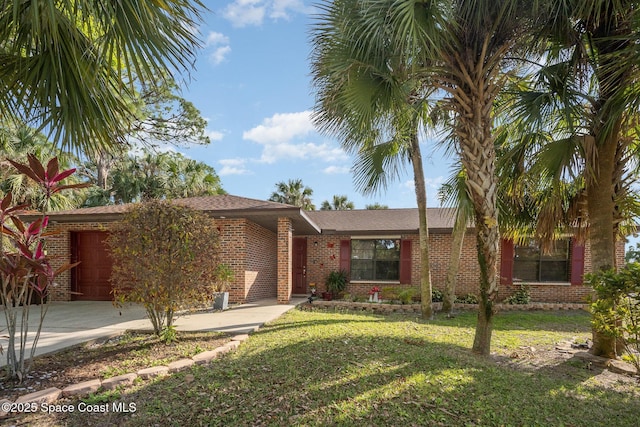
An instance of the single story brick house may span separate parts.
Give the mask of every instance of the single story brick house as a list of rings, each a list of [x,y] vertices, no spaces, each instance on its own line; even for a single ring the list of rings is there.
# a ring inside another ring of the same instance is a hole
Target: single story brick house
[[[324,290],[324,279],[329,272],[344,268],[349,274],[348,293],[366,295],[372,286],[414,287],[419,285],[420,267],[417,209],[356,210],[344,211],[305,211],[295,206],[229,195],[218,195],[180,199],[173,201],[205,212],[212,217],[219,232],[223,261],[232,267],[236,278],[230,290],[230,302],[240,303],[266,298],[275,298],[282,303],[288,302],[292,295],[308,294],[310,284],[316,284],[319,291]],[[129,205],[114,205],[50,213],[50,228],[61,232],[48,243],[48,253],[55,256],[56,263],[81,261],[78,267],[61,275],[51,294],[51,300],[111,300],[110,272],[112,264],[105,243],[111,224],[120,219]],[[501,243],[500,285],[499,300],[504,299],[515,291],[519,283],[529,283],[532,300],[539,302],[582,302],[591,289],[582,284],[583,273],[590,270],[590,249],[571,238],[559,242],[552,254],[542,254],[534,242],[525,246],[518,246],[506,240]],[[442,208],[428,208],[432,284],[437,289],[443,289],[449,261],[454,210]],[[474,233],[471,227],[465,237],[456,291],[458,295],[477,294],[479,279]],[[621,266],[624,256],[624,243],[618,244],[618,259]]]

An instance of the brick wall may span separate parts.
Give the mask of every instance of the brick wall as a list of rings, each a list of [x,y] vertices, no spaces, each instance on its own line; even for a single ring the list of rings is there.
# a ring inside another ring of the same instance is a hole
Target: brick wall
[[[265,298],[275,298],[277,294],[276,284],[278,279],[277,274],[277,245],[276,234],[254,223],[247,221],[246,226],[246,237],[247,241],[246,248],[245,277],[244,285],[246,301],[253,301]]]
[[[229,290],[229,302],[235,303],[244,301],[246,296],[245,287],[245,271],[246,267],[245,263],[247,251],[245,233],[246,223],[246,219],[217,219],[216,224],[219,234],[221,255],[220,261],[230,266],[234,275],[234,279]]]
[[[322,235],[320,236],[308,236],[308,258],[307,273],[308,283],[315,283],[319,292],[326,290],[324,280],[328,273],[339,268],[340,240],[348,240],[352,237],[348,235]],[[457,276],[456,295],[478,294],[479,273],[475,233],[467,232],[464,239],[459,271]],[[430,263],[432,288],[444,291],[447,270],[449,265],[452,239],[450,233],[430,233]],[[533,302],[571,302],[582,303],[592,290],[585,285],[549,284],[534,284],[529,286]],[[400,289],[420,286],[420,251],[418,234],[400,237],[412,241],[412,284],[374,284],[380,287],[392,286]],[[346,292],[356,295],[366,296],[374,283],[349,283]],[[518,289],[518,285],[499,286],[498,300],[501,301],[511,295]],[[591,252],[587,241],[585,249],[585,273],[591,270]],[[624,242],[618,242],[617,251],[618,265],[624,265]]]
[[[293,231],[291,219],[282,217],[278,218],[277,229],[277,299],[279,303],[289,303],[292,290],[292,274],[291,267],[292,263],[293,241]]]

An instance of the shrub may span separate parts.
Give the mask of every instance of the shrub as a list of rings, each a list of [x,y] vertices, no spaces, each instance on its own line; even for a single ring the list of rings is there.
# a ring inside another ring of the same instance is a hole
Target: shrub
[[[472,294],[467,294],[465,295],[460,297],[456,297],[456,298],[455,302],[465,304],[478,304],[478,298],[476,295]]]
[[[48,307],[45,303],[57,276],[76,265],[66,263],[54,270],[46,250],[47,236],[54,234],[46,229],[50,223],[45,212],[53,195],[67,189],[87,187],[85,184],[76,184],[62,185],[62,181],[74,173],[75,169],[60,171],[57,158],[50,159],[45,168],[35,156],[28,155],[28,165],[8,160],[20,173],[34,181],[40,191],[36,198],[40,200],[40,206],[15,203],[11,192],[6,193],[0,203],[0,306],[5,315],[8,342],[6,370],[9,378],[22,380],[29,368],[25,361],[26,354],[33,359]],[[40,303],[39,314],[35,333],[29,330],[30,323],[29,314],[33,303]],[[41,210],[39,217],[29,224],[18,217],[19,213],[26,209]],[[27,337],[33,333],[31,348],[27,353]],[[5,350],[0,345],[0,354]]]
[[[629,263],[617,273],[614,269],[585,275],[585,283],[592,286],[595,291],[597,300],[591,302],[592,323],[596,331],[611,339],[613,350],[611,355],[615,357],[616,351],[616,343],[619,339],[626,352],[626,359],[632,362],[640,374],[640,263]]]
[[[380,294],[381,299],[386,300],[397,300],[399,299],[399,295],[398,290],[394,287],[383,287],[381,290],[381,296]]]
[[[333,271],[329,273],[325,280],[325,283],[327,291],[335,296],[336,296],[342,292],[346,289],[347,281],[347,273],[343,269],[338,271]]]
[[[400,300],[401,304],[410,304],[413,302],[413,298],[416,293],[417,293],[417,289],[413,288],[409,288],[402,291],[398,294],[398,299]]]
[[[444,298],[444,297],[443,293],[439,290],[437,289],[433,289],[432,292],[432,302],[442,302]]]
[[[514,293],[514,294],[505,299],[504,303],[513,305],[528,304],[530,303],[530,299],[529,286],[523,283],[521,283],[518,288]]]
[[[163,330],[172,328],[176,311],[212,301],[215,284],[219,281],[217,266],[218,262],[218,233],[211,218],[201,212],[166,201],[152,200],[133,206],[125,215],[121,222],[115,225],[108,241],[113,261],[112,281],[115,303],[120,305],[126,302],[143,304],[157,336],[161,336]]]

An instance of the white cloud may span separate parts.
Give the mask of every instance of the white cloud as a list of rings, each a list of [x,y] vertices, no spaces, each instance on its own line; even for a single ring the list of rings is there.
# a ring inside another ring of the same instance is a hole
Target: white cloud
[[[261,144],[280,143],[289,141],[295,137],[307,135],[314,130],[311,120],[311,111],[304,111],[296,113],[288,113],[276,114],[270,118],[264,119],[262,124],[251,129],[243,133],[243,139],[250,140]]]
[[[258,26],[262,24],[266,11],[266,6],[262,0],[235,0],[224,9],[222,13],[223,17],[230,21],[234,27],[243,27],[251,25]]]
[[[331,175],[338,174],[346,174],[350,172],[350,168],[349,167],[341,166],[329,166],[323,170],[323,173]]]
[[[338,161],[346,159],[346,154],[339,148],[332,147],[327,144],[317,144],[308,142],[299,144],[285,143],[265,144],[260,161],[264,163],[273,163],[282,159],[304,159],[315,158],[324,160],[328,162]]]
[[[222,12],[222,16],[231,22],[234,27],[259,26],[263,24],[264,20],[267,16],[273,20],[283,19],[287,20],[291,19],[291,15],[299,13],[304,14],[310,14],[313,8],[305,5],[303,0],[234,0],[225,7]]]
[[[208,34],[207,39],[205,43],[205,47],[215,46],[222,45],[228,45],[230,42],[229,38],[223,34],[213,31]]]
[[[219,141],[223,139],[225,134],[219,131],[209,131],[208,130],[207,135],[212,141]]]
[[[213,53],[211,53],[209,57],[214,64],[215,65],[217,65],[221,63],[225,60],[227,55],[231,52],[231,47],[229,46],[223,46],[216,49],[215,49]]]
[[[217,32],[210,32],[207,37],[205,44],[205,48],[213,48],[214,50],[209,54],[209,58],[214,65],[217,65],[221,63],[226,59],[227,55],[231,52],[230,41],[229,37],[221,33]]]
[[[219,176],[238,175],[243,175],[251,173],[245,166],[246,164],[246,160],[237,158],[235,159],[225,159],[218,161],[223,167],[218,173]]]
[[[273,19],[290,19],[289,11],[291,11],[306,14],[311,12],[312,8],[308,7],[304,5],[303,1],[299,0],[273,0],[270,11],[269,16]]]

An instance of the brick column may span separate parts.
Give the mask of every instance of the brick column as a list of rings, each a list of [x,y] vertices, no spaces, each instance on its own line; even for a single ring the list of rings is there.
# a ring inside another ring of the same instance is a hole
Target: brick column
[[[277,299],[278,303],[285,304],[289,303],[292,291],[292,244],[293,240],[291,219],[287,218],[278,218],[277,233]]]

